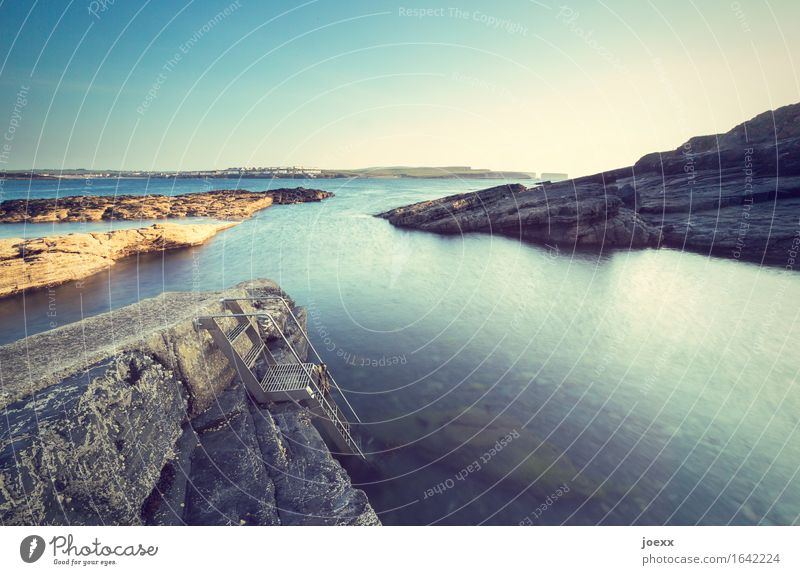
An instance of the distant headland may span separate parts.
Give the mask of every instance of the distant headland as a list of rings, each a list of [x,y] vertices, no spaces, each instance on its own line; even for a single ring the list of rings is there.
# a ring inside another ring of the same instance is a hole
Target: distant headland
[[[536,180],[560,181],[568,179],[568,174],[542,172],[537,179],[537,172],[500,171],[462,166],[419,167],[404,166],[372,167],[360,169],[322,169],[297,166],[287,167],[239,167],[215,170],[162,171],[86,169],[57,169],[13,170],[0,172],[0,179],[62,179],[141,178],[189,178],[212,179],[218,178],[259,179],[267,178],[272,179],[389,178],[491,179]]]

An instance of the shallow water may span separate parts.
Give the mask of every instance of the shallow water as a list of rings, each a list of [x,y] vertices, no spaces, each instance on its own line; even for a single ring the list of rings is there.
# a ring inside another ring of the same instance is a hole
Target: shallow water
[[[359,429],[378,471],[358,477],[384,523],[707,524],[800,523],[800,402],[797,388],[800,276],[780,270],[670,250],[574,254],[485,235],[450,237],[397,229],[370,214],[403,204],[493,185],[491,181],[424,180],[212,181],[92,181],[92,193],[180,193],[216,188],[322,187],[338,195],[319,204],[275,206],[197,248],[131,258],[83,282],[0,301],[0,332],[5,342],[170,290],[219,289],[250,278],[271,277],[309,310],[309,334],[366,424]],[[5,184],[6,198],[56,195],[57,181],[9,182]],[[81,193],[80,180],[66,194]]]

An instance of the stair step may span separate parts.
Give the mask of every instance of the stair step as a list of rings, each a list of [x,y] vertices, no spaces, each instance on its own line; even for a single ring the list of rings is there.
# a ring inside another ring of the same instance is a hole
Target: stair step
[[[244,361],[248,368],[252,368],[255,362],[258,357],[263,351],[265,347],[264,343],[259,341],[258,343],[254,344],[243,358]]]
[[[226,333],[226,338],[232,343],[243,333],[244,333],[250,324],[248,321],[242,321],[233,328]]]

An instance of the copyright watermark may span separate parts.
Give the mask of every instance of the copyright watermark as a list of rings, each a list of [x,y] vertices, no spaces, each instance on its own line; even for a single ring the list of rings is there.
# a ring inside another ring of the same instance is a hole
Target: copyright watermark
[[[483,12],[479,10],[466,10],[455,7],[438,7],[418,8],[398,7],[398,16],[415,19],[446,18],[475,22],[491,29],[503,31],[509,34],[527,36],[530,29],[518,22]]]

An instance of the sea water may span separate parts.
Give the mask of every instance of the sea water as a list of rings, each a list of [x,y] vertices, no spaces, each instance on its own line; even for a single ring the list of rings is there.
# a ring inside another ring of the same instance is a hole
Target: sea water
[[[309,335],[364,422],[357,429],[375,469],[354,477],[386,524],[800,524],[800,389],[798,378],[800,275],[785,270],[671,250],[580,253],[488,235],[445,236],[396,228],[372,214],[405,204],[495,185],[501,181],[400,179],[318,180],[132,180],[6,181],[5,198],[103,194],[184,193],[223,188],[267,189],[300,185],[331,190],[337,196],[319,203],[271,207],[198,247],[133,257],[83,281],[0,300],[0,336],[5,343],[171,290],[217,290],[248,279],[267,277],[279,282],[309,313]],[[93,223],[6,227],[4,237],[118,229],[137,222]],[[2,372],[3,380],[20,376]]]

